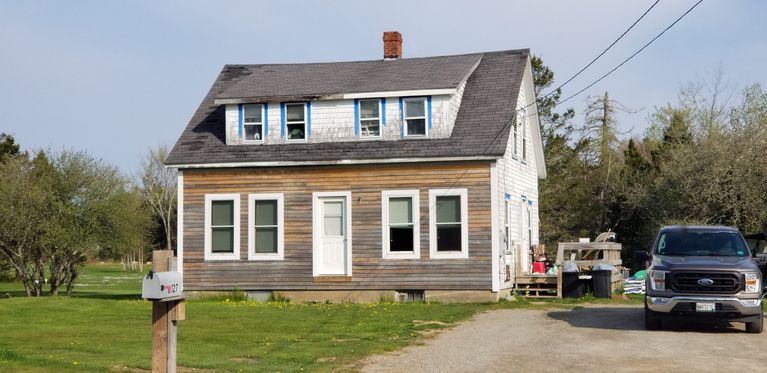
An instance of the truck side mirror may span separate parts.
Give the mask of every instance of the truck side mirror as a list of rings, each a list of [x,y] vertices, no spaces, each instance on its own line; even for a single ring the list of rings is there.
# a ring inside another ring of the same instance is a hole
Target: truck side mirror
[[[649,261],[651,258],[649,252],[645,251],[635,251],[634,254],[634,260],[638,262],[642,262],[643,263]]]

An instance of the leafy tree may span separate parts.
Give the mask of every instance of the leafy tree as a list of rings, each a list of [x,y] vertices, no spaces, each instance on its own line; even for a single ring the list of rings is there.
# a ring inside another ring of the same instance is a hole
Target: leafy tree
[[[168,154],[168,150],[166,146],[161,146],[155,149],[150,149],[142,164],[142,168],[140,176],[141,186],[141,193],[146,203],[154,214],[155,218],[160,221],[164,238],[164,245],[167,250],[173,250],[176,208],[177,200],[176,196],[177,190],[177,174],[175,170],[169,169],[164,166],[164,161]]]
[[[18,155],[20,150],[19,145],[15,143],[14,137],[5,133],[0,133],[0,162],[3,162],[6,157]]]
[[[105,249],[119,251],[143,245],[146,237],[148,216],[145,211],[139,194],[115,168],[107,165],[83,152],[64,151],[50,157],[41,151],[31,160],[24,157],[13,157],[0,164],[0,255],[10,263],[18,279],[25,288],[27,295],[42,295],[44,283],[49,283],[51,295],[57,295],[63,286],[70,295],[83,262]]]
[[[767,176],[767,104],[767,95],[758,84],[743,91],[741,102],[732,106],[704,105],[700,102],[716,103],[718,94],[716,80],[707,91],[711,93],[711,97],[700,95],[701,89],[690,90],[689,86],[704,87],[701,83],[686,85],[678,104],[661,106],[651,117],[652,123],[640,145],[631,140],[625,152],[624,170],[622,174],[621,213],[627,220],[619,236],[629,252],[639,248],[646,249],[660,226],[670,224],[717,224],[734,226],[745,231],[767,230],[767,188],[764,181]]]
[[[146,215],[142,215],[141,201],[136,192],[131,190],[127,179],[114,167],[107,165],[83,152],[65,152],[57,155],[52,161],[55,173],[52,179],[53,192],[55,197],[53,221],[46,235],[46,244],[49,260],[51,294],[56,296],[61,286],[66,286],[66,293],[70,295],[82,265],[88,258],[93,257],[102,249],[121,251],[144,244],[147,224]]]
[[[14,157],[0,163],[0,256],[4,258],[14,271],[16,278],[24,287],[27,296],[41,295],[44,281],[44,257],[43,244],[45,231],[49,226],[49,217],[51,198],[49,186],[40,180],[42,171],[38,167],[44,167],[47,160],[42,152],[32,161],[24,157]]]

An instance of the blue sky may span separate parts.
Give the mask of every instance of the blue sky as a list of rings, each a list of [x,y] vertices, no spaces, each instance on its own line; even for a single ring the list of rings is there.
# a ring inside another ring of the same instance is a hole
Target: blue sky
[[[405,58],[529,47],[553,69],[560,82],[576,72],[631,24],[654,1],[358,1],[19,1],[0,1],[0,131],[12,134],[25,149],[82,149],[129,172],[135,172],[148,148],[163,143],[172,146],[224,63],[270,63],[365,60],[382,58],[382,31],[397,30],[403,33]],[[767,80],[767,21],[767,2],[707,0],[634,60],[569,104],[580,109],[586,96],[609,91],[611,96],[632,109],[644,109],[636,114],[619,116],[620,127],[641,133],[654,106],[675,101],[681,83],[703,77],[722,66],[732,89]],[[612,50],[565,89],[565,95],[579,90],[642,46],[695,2],[691,0],[664,0]]]

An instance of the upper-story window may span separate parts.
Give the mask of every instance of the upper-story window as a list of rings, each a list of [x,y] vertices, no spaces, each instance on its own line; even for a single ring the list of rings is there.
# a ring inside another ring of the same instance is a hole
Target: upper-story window
[[[427,108],[427,98],[406,98],[402,100],[404,104],[403,112],[404,126],[404,136],[423,136],[427,135],[427,117],[428,113]]]
[[[243,142],[259,142],[263,141],[265,133],[264,128],[264,108],[262,104],[254,104],[252,105],[243,105],[243,114],[242,112],[243,120]]]
[[[522,129],[521,127],[522,135],[522,158],[523,162],[527,160],[527,146],[528,142],[527,133],[527,116],[525,111],[523,109],[522,114]]]
[[[512,145],[513,151],[512,155],[515,160],[518,156],[518,151],[519,129],[519,124],[516,120],[513,126],[513,141]]]
[[[285,116],[286,136],[288,141],[302,141],[307,139],[307,105],[304,103],[290,103],[285,105]]]
[[[360,138],[380,138],[381,118],[381,99],[367,99],[365,100],[359,100],[358,104],[359,106],[359,132]]]

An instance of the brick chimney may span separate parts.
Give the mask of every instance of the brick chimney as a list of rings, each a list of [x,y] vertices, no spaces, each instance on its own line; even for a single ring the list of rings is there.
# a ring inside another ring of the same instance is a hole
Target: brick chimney
[[[400,32],[396,31],[388,31],[383,33],[384,51],[384,59],[400,59],[402,56],[402,36]]]

